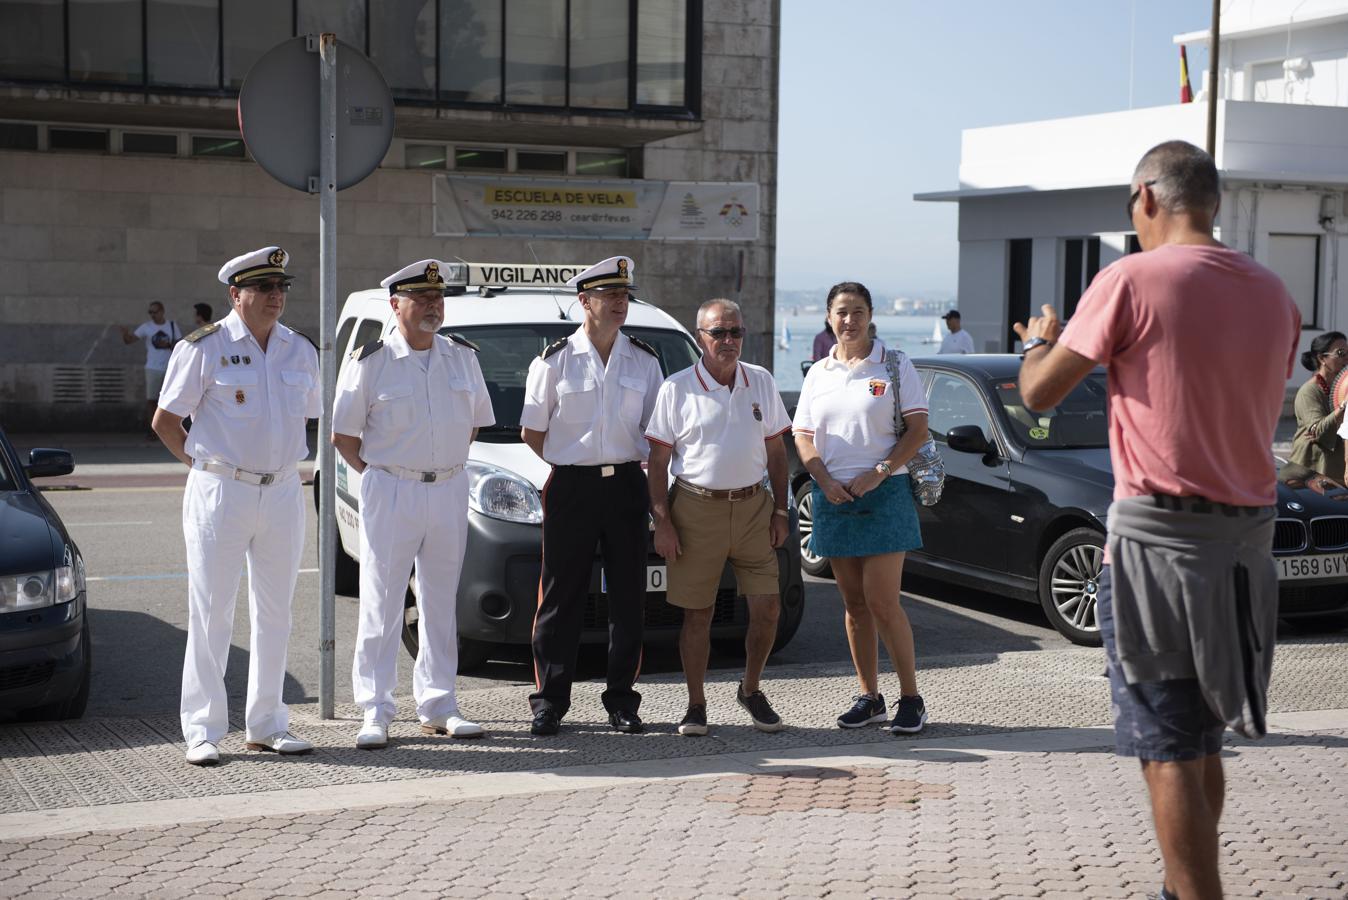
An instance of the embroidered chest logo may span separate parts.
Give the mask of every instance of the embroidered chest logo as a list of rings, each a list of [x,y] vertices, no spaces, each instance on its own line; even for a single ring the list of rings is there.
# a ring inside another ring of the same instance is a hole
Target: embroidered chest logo
[[[755,420],[761,422],[763,419],[763,415],[760,406],[756,401],[752,405],[752,412]]]
[[[880,379],[870,379],[868,383],[869,394],[874,397],[879,397],[885,395],[888,385],[887,381]]]
[[[246,396],[244,390],[240,388],[236,390],[234,395],[236,404],[241,405],[246,404]]]

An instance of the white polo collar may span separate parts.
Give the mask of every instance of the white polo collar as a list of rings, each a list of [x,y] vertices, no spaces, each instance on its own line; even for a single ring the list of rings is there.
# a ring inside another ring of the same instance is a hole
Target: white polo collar
[[[884,343],[878,337],[873,340],[873,348],[866,361],[875,364],[883,363],[886,351]],[[836,343],[826,358],[826,365],[847,368],[846,364],[837,357],[836,353],[840,345]]]
[[[703,390],[707,392],[713,392],[719,390],[728,390],[727,386],[721,383],[713,377],[706,365],[703,357],[699,357],[694,369],[694,373]],[[737,362],[737,371],[743,386],[748,388],[749,384],[746,371],[742,363]]]

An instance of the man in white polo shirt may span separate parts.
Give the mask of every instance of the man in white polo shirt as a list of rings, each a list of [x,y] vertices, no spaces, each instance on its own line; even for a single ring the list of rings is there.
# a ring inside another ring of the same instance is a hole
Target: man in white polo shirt
[[[762,367],[739,362],[745,333],[738,304],[722,298],[703,303],[697,314],[697,340],[704,354],[696,365],[670,376],[661,387],[645,434],[651,446],[648,471],[656,549],[668,562],[668,602],[683,609],[680,649],[690,701],[678,731],[685,735],[705,735],[708,729],[704,685],[716,595],[727,558],[734,567],[740,592],[746,596],[751,621],[746,638],[746,668],[736,701],[749,712],[757,730],[772,732],[782,729],[782,721],[759,688],[759,680],[776,636],[780,602],[777,555],[789,532],[786,452],[782,437],[791,427],[773,376]],[[771,495],[762,488],[765,470],[771,484]],[[674,475],[674,491],[669,491],[669,474]]]

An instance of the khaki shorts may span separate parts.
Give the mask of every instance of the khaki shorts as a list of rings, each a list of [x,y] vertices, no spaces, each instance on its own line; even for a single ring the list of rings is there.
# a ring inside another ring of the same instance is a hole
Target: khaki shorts
[[[667,602],[683,608],[703,609],[713,606],[726,560],[732,562],[740,594],[745,595],[777,595],[779,591],[777,553],[771,545],[770,526],[773,510],[772,494],[765,490],[746,500],[736,501],[704,498],[675,487],[670,496],[670,513],[682,550],[679,558],[667,562]]]
[[[166,370],[159,370],[147,368],[145,370],[146,388],[146,400],[150,400],[157,401],[159,397],[166,374]]]

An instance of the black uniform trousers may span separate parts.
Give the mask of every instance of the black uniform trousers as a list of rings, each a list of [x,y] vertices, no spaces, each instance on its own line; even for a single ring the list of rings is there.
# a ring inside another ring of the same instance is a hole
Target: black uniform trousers
[[[544,519],[540,597],[532,640],[537,690],[529,697],[534,714],[550,708],[560,717],[568,712],[596,546],[602,554],[606,582],[609,629],[607,687],[601,698],[606,710],[636,712],[642,696],[633,689],[641,663],[649,524],[648,481],[638,461],[610,466],[555,466],[543,492]],[[604,469],[611,467],[613,474],[604,477]]]

